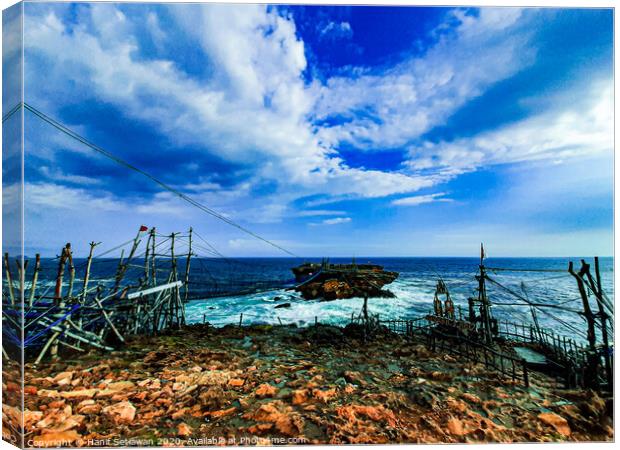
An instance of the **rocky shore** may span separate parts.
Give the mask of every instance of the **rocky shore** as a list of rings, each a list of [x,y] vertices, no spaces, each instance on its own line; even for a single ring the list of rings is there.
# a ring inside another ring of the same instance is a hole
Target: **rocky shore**
[[[89,353],[34,367],[27,364],[25,376],[25,442],[27,446],[204,445],[414,443],[592,441],[613,441],[612,402],[592,392],[563,390],[555,380],[534,372],[529,389],[501,378],[479,366],[445,355],[431,354],[423,344],[387,333],[366,344],[351,330],[325,326],[304,329],[266,326],[216,328],[198,325],[157,337],[132,339],[122,350],[110,353]],[[19,422],[19,409],[4,405],[3,416],[4,425]],[[20,386],[5,381],[2,395],[7,400]],[[4,381],[14,378],[17,367],[4,362]]]

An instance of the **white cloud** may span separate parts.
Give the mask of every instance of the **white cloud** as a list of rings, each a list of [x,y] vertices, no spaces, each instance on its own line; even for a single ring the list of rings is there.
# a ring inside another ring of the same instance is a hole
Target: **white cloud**
[[[516,163],[528,161],[547,161],[557,163],[566,158],[584,157],[613,151],[613,93],[611,81],[593,81],[589,88],[578,97],[573,94],[555,99],[555,104],[551,104],[548,110],[514,123],[469,137],[447,142],[432,143],[428,142],[410,149],[408,165],[413,171],[428,170],[452,174],[457,174],[496,164]]]
[[[522,11],[514,8],[482,8],[478,17],[467,15],[461,10],[452,11],[443,25],[436,31],[438,42],[426,51],[423,56],[410,58],[381,72],[360,68],[347,76],[330,78],[324,86],[317,87],[316,117],[322,119],[332,116],[340,116],[351,120],[339,125],[321,128],[318,133],[324,144],[333,145],[346,141],[359,148],[378,149],[402,146],[440,124],[467,101],[479,95],[493,83],[511,76],[534,60],[532,47],[528,41],[528,31],[521,26]],[[456,21],[460,24],[451,33],[445,33],[446,23]]]
[[[307,210],[303,211],[299,211],[298,216],[303,217],[327,216],[339,216],[346,215],[346,211],[332,210]]]
[[[319,33],[321,37],[335,40],[338,39],[350,39],[353,35],[353,31],[350,23],[346,22],[341,22],[339,23],[331,21],[325,24],[323,23],[319,25]]]
[[[183,72],[173,61],[144,58],[137,43],[131,19],[110,4],[92,5],[79,11],[89,17],[81,17],[78,23],[90,23],[91,27],[79,26],[70,32],[56,15],[50,13],[43,17],[30,17],[27,29],[28,53],[47,56],[46,74],[32,68],[26,75],[31,86],[65,86],[70,79],[73,87],[63,94],[69,103],[76,85],[93,92],[98,99],[118,105],[129,118],[150,123],[178,144],[207,145],[214,154],[231,162],[256,165],[254,180],[284,180],[297,187],[299,196],[318,194],[376,197],[413,191],[433,184],[434,180],[413,175],[349,168],[328,145],[321,144],[308,118],[315,106],[314,90],[305,85],[302,74],[306,67],[303,42],[297,38],[293,20],[261,5],[176,5],[169,7],[184,33],[194,36],[211,63],[210,79],[199,80]],[[37,103],[53,98],[47,90],[38,96],[32,91]],[[53,112],[53,104],[47,103],[42,108]]]
[[[436,193],[432,194],[406,197],[395,200],[391,202],[392,205],[403,206],[415,206],[427,203],[436,202],[452,202],[453,200],[449,198],[443,197],[447,194],[443,193]]]
[[[116,200],[109,193],[95,193],[89,190],[83,189],[71,188],[57,184],[51,183],[27,183],[24,188],[24,200],[26,207],[30,209],[47,208],[57,209],[84,213],[86,211],[100,211],[117,212],[127,210],[130,206]]]
[[[313,222],[308,224],[312,226],[322,225],[326,225],[330,226],[333,225],[337,225],[347,223],[349,223],[353,220],[349,217],[338,217],[334,218],[325,219],[322,221],[317,223]]]

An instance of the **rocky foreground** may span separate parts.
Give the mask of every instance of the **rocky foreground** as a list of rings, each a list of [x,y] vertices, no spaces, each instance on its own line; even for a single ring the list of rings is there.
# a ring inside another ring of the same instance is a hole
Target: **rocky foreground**
[[[551,378],[533,373],[530,388],[498,378],[479,365],[470,364],[447,355],[430,354],[424,345],[389,333],[365,345],[354,333],[331,327],[300,329],[289,327],[228,327],[216,329],[200,325],[159,337],[134,339],[120,351],[105,354],[91,353],[37,367],[27,366],[25,378],[25,442],[27,446],[213,445],[274,444],[341,444],[380,443],[602,441],[613,440],[612,403],[591,392],[562,390]],[[4,424],[19,422],[18,410],[7,405],[3,409]],[[5,381],[2,396],[11,395],[19,386]],[[11,379],[11,364],[4,363],[4,380]]]

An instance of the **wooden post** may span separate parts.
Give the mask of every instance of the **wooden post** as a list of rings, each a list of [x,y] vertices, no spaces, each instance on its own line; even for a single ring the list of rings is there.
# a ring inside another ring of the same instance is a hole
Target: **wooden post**
[[[58,315],[61,316],[64,308],[64,303],[62,293],[62,285],[66,262],[68,255],[71,251],[71,244],[67,243],[65,247],[62,249],[58,267],[55,289],[54,301],[59,310]],[[57,357],[58,351],[58,344],[56,339],[54,339],[50,352],[52,357],[53,358]],[[51,339],[49,343],[52,343]]]
[[[142,227],[141,227],[133,241],[132,247],[127,258],[126,262],[123,262],[122,255],[118,268],[117,273],[115,277],[115,282],[114,287],[112,293],[116,294],[119,288],[120,284],[125,274],[129,264],[133,258],[134,254],[138,247],[140,242],[140,236],[143,231]]]
[[[365,341],[368,337],[369,331],[368,310],[368,295],[366,292],[364,295],[363,311],[364,321],[364,339]]]
[[[153,234],[151,230],[147,239],[146,246],[144,261],[144,286],[150,286],[150,260],[151,242]]]
[[[595,263],[596,289],[594,292],[597,300],[597,305],[601,323],[601,331],[603,342],[605,372],[609,390],[613,392],[613,370],[610,353],[608,332],[607,325],[607,320],[609,317],[604,308],[602,284],[600,273],[599,258],[595,257],[594,259]],[[589,272],[587,273],[592,285],[594,282]]]
[[[69,277],[70,275],[68,290],[67,295],[67,299],[71,300],[70,299],[72,295],[75,278],[75,267],[73,263],[73,258],[71,249],[69,249],[67,257],[68,262],[69,266]]]
[[[527,363],[525,359],[522,359],[521,361],[523,373],[523,379],[525,386],[529,388],[529,376],[528,372]]]
[[[569,273],[576,279],[583,305],[585,318],[588,326],[587,337],[589,345],[590,353],[596,353],[596,345],[595,324],[594,317],[590,308],[588,297],[585,288],[585,284],[582,277],[589,269],[589,265],[585,264],[585,261],[582,261],[582,267],[579,273],[576,273],[573,268],[572,260],[569,264]],[[594,358],[594,354],[588,357],[588,358],[586,380],[590,383],[595,386],[597,385],[596,372],[596,367],[598,364],[598,357]]]
[[[584,283],[582,276],[589,267],[586,263],[582,262],[582,267],[578,275],[573,269],[572,260],[569,264],[569,273],[576,279],[583,305],[584,313],[588,326],[588,331],[587,336],[590,348],[594,350],[596,345],[595,326],[594,318],[590,306]]]
[[[156,229],[154,226],[151,230],[151,262],[152,266],[151,271],[151,285],[156,285],[156,273],[157,275],[156,268],[156,252],[155,254],[156,247],[155,243],[156,237]]]
[[[35,257],[35,263],[33,275],[31,288],[30,290],[28,303],[29,307],[32,307],[34,300],[37,285],[38,281],[38,277],[40,270],[40,255],[38,252]]]
[[[189,294],[189,285],[190,265],[192,253],[192,235],[193,231],[192,227],[189,228],[188,245],[188,253],[187,255],[184,282],[184,296],[183,303],[187,303]]]
[[[239,324],[239,328],[241,328],[243,319],[243,313],[240,314]]]
[[[10,269],[8,252],[4,254],[5,272],[7,281],[10,300],[12,306],[14,306],[15,302],[14,289],[12,277]]]

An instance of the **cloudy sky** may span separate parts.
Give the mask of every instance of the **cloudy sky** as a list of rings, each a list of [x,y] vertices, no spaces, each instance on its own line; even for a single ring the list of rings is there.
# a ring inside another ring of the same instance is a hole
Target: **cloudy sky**
[[[97,144],[259,234],[301,256],[474,255],[483,240],[490,255],[539,256],[610,255],[612,251],[613,191],[613,22],[611,10],[480,8],[293,7],[256,5],[27,3],[25,7],[25,100]],[[223,253],[232,256],[286,256],[281,252],[195,209],[138,174],[125,169],[64,136],[26,112],[26,253],[56,254],[63,243],[71,240],[79,255],[91,239],[113,245],[131,237],[140,224],[156,226],[164,232],[186,230],[191,224]]]

